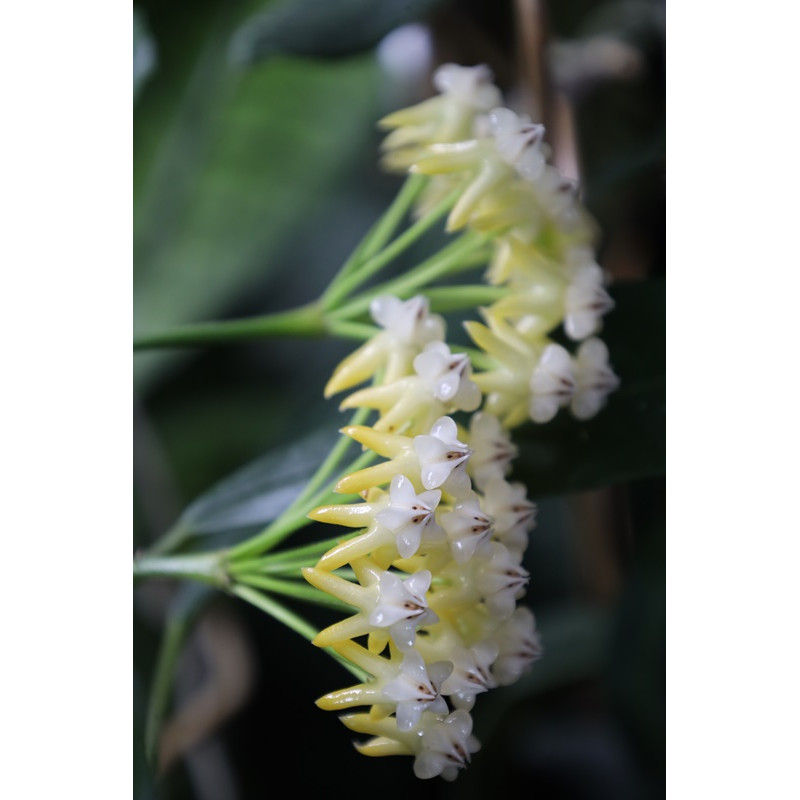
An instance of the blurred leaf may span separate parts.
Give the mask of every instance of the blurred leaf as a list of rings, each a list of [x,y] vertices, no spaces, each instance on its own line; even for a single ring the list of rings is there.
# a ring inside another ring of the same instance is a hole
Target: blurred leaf
[[[147,175],[141,177],[134,214],[134,331],[138,335],[183,323],[215,318],[278,267],[273,257],[310,214],[370,139],[377,111],[374,85],[377,69],[372,57],[337,62],[335,66],[280,60],[242,74],[226,65],[223,37],[215,35],[199,53],[168,125],[161,132],[155,153],[142,150]],[[178,355],[149,353],[136,357],[134,379],[140,392]]]
[[[621,387],[609,397],[608,405],[593,419],[582,423],[563,411],[547,425],[527,425],[514,433],[521,452],[514,464],[514,477],[526,483],[533,497],[589,490],[644,477],[663,475],[665,471],[665,283],[660,278],[646,281],[617,285],[610,290],[617,306],[607,317],[601,336],[608,346],[612,365],[621,379]]]
[[[612,625],[612,613],[600,608],[563,605],[536,614],[536,625],[541,637],[543,656],[514,684],[500,688],[494,695],[492,702],[476,706],[475,712],[476,728],[487,738],[492,737],[495,728],[511,708],[530,697],[541,695],[600,674],[606,669]]]
[[[148,702],[144,735],[146,759],[154,772],[157,766],[157,755],[160,731],[172,697],[175,673],[184,644],[198,615],[208,601],[214,594],[214,590],[210,587],[189,582],[181,584],[171,602],[159,649],[155,672]]]
[[[380,4],[371,0],[285,0],[266,12],[250,19],[237,31],[231,41],[229,55],[232,62],[238,65],[247,66],[278,54],[286,54],[330,58],[340,57],[363,52],[373,47],[386,35],[401,25],[424,19],[435,9],[444,4],[443,0],[381,0]]]
[[[233,474],[193,502],[182,515],[179,524],[198,534],[204,535],[226,532],[236,529],[265,526],[279,515],[299,494],[339,437],[337,430],[333,426],[315,431],[285,447],[276,448]]]
[[[613,630],[609,676],[611,696],[620,716],[630,731],[640,756],[658,772],[663,769],[665,718],[665,684],[666,680],[665,625],[666,610],[665,595],[665,549],[666,523],[664,517],[649,510],[654,517],[645,528],[636,529],[637,548],[619,604]]]
[[[154,800],[161,795],[157,791],[153,773],[148,764],[145,753],[144,740],[146,720],[147,691],[144,685],[144,680],[135,668],[133,674],[133,788],[132,797],[136,800]]]
[[[133,8],[133,96],[135,101],[142,86],[153,73],[157,64],[157,54],[155,42],[147,26],[143,13],[139,9]]]

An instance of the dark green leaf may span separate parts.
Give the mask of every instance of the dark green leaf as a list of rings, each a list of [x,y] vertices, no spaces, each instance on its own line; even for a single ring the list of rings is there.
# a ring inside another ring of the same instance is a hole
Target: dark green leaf
[[[665,286],[663,280],[652,280],[617,285],[610,291],[617,305],[607,317],[604,330],[600,335],[609,348],[611,362],[621,381],[621,387],[610,396],[607,406],[589,421],[579,422],[563,411],[552,421],[544,425],[528,424],[514,433],[521,452],[514,464],[514,477],[525,482],[533,497],[589,490],[639,478],[663,475],[665,471]]]
[[[266,12],[250,19],[236,33],[231,41],[229,53],[232,62],[241,66],[251,65],[278,54],[333,58],[364,52],[372,48],[387,34],[401,25],[424,19],[435,9],[444,4],[442,0],[382,0],[378,4],[371,0],[285,0]]]

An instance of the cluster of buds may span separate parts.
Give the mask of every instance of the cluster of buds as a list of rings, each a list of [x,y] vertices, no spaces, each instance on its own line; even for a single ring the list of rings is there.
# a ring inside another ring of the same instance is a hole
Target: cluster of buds
[[[391,114],[382,120],[383,127],[392,130],[383,141],[384,165],[391,170],[430,175],[430,181],[415,210],[420,216],[456,188],[459,196],[447,219],[449,232],[468,228],[492,234],[494,253],[486,273],[487,282],[510,289],[507,295],[481,310],[485,323],[473,322],[467,326],[472,339],[489,354],[493,366],[475,377],[476,384],[487,396],[487,409],[501,418],[505,426],[513,427],[526,421],[547,422],[564,406],[581,420],[594,416],[619,382],[609,364],[607,350],[597,335],[613,302],[606,290],[607,276],[595,260],[595,225],[579,201],[576,186],[551,164],[543,126],[500,105],[500,93],[487,66],[466,67],[450,64],[440,67],[433,80],[440,94],[415,106]],[[549,338],[557,331],[579,346],[576,354]]]
[[[349,729],[368,736],[356,749],[371,756],[412,755],[417,777],[454,779],[480,745],[472,734],[471,710],[478,694],[516,681],[541,652],[533,613],[516,602],[524,596],[530,575],[521,565],[537,510],[522,485],[507,480],[517,450],[498,417],[479,409],[482,399],[466,355],[452,352],[444,340],[445,321],[430,313],[425,298],[380,297],[372,305],[373,316],[383,330],[343,361],[325,389],[330,396],[373,378],[373,386],[354,390],[341,404],[345,407],[368,407],[379,412],[374,424],[346,426],[342,432],[384,460],[341,478],[335,490],[362,498],[359,502],[319,507],[308,515],[316,521],[357,529],[302,572],[308,582],[353,607],[354,614],[323,629],[313,641],[318,646],[331,648],[370,675],[366,682],[328,694],[318,700],[320,708],[348,712],[340,718]],[[469,421],[461,425],[453,419],[460,414]]]

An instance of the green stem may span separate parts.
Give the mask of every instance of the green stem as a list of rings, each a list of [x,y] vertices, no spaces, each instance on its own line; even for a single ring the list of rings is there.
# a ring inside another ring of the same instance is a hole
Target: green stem
[[[366,451],[341,472],[337,478],[330,482],[314,495],[309,497],[304,489],[302,505],[296,501],[263,531],[237,545],[229,551],[228,556],[231,561],[240,561],[268,551],[286,538],[292,533],[310,523],[306,515],[312,509],[322,504],[328,499],[340,476],[356,471],[368,465],[377,455],[371,451]],[[345,439],[348,443],[353,440]]]
[[[335,292],[342,281],[363,263],[377,253],[388,242],[427,182],[427,176],[417,175],[409,175],[390,206],[371,228],[333,279],[326,290],[326,294]]]
[[[429,176],[418,174],[409,174],[405,179],[403,185],[392,203],[368,234],[360,251],[360,256],[362,261],[369,259],[383,248],[390,239],[418,197],[429,181]]]
[[[290,337],[316,337],[326,334],[326,324],[323,311],[316,302],[298,308],[257,317],[228,321],[203,323],[183,326],[155,334],[142,336],[134,340],[134,350],[176,347],[190,347],[199,345],[285,336]]]
[[[380,331],[380,328],[373,325],[345,320],[335,320],[329,319],[327,324],[329,332],[333,335],[345,339],[353,339],[363,341],[370,339]]]
[[[292,560],[286,560],[278,562],[264,562],[256,569],[247,571],[247,574],[255,574],[278,575],[285,577],[299,577],[302,573],[302,568],[311,566],[315,563],[306,558],[300,558]],[[240,573],[237,570],[237,577]]]
[[[317,632],[310,624],[278,602],[272,598],[253,588],[241,585],[234,585],[231,590],[233,594],[260,609],[310,641],[314,639]],[[363,682],[367,680],[369,675],[330,648],[324,648],[330,655],[338,661],[359,680]]]
[[[511,290],[507,287],[500,287],[481,285],[454,285],[449,286],[429,288],[422,291],[429,301],[429,307],[432,312],[444,313],[463,310],[491,304],[507,296]]]
[[[416,241],[449,212],[457,200],[461,190],[457,189],[452,192],[439,203],[424,217],[416,222],[379,253],[359,267],[339,282],[337,286],[330,288],[322,295],[322,306],[326,309],[335,308],[337,304]]]
[[[223,565],[224,551],[186,555],[156,556],[144,554],[134,559],[133,572],[135,580],[146,578],[167,578],[192,580],[212,585],[218,588],[226,588],[229,582],[228,575]]]
[[[232,575],[236,575],[242,572],[258,572],[263,568],[268,568],[280,566],[284,566],[288,563],[304,562],[301,566],[309,565],[306,558],[321,555],[344,540],[357,534],[350,534],[317,541],[301,546],[270,554],[266,557],[236,561],[230,564],[229,570]]]
[[[291,504],[284,513],[288,515],[303,507],[306,502],[318,489],[325,481],[339,464],[346,453],[353,443],[352,439],[341,434],[338,440],[298,497]],[[369,415],[371,409],[361,408],[354,413],[349,422],[351,426],[361,425]]]
[[[485,234],[471,232],[465,234],[419,265],[403,275],[371,289],[355,298],[348,303],[330,312],[331,319],[348,319],[362,315],[367,311],[373,299],[383,294],[389,294],[405,298],[420,287],[446,275],[460,270],[474,267],[483,262],[484,258],[482,247],[489,239]],[[475,259],[476,251],[479,251],[479,258]]]
[[[304,582],[282,578],[278,578],[260,574],[245,573],[237,576],[237,581],[251,586],[287,596],[313,604],[329,607],[349,614],[353,614],[353,608],[340,600]]]
[[[307,504],[309,500],[337,466],[353,442],[347,436],[341,436],[299,495],[263,532],[233,548],[229,553],[229,559],[234,562],[261,550],[266,551],[291,532],[309,523],[305,515],[315,506]],[[358,409],[350,420],[350,425],[359,425],[369,416],[369,409]]]

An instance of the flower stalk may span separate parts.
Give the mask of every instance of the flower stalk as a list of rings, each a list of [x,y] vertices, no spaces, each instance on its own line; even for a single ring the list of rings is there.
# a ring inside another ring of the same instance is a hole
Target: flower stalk
[[[203,323],[183,326],[156,334],[142,336],[134,340],[133,347],[135,351],[143,350],[230,343],[264,338],[287,337],[320,337],[326,333],[325,319],[318,303],[312,303],[298,308],[267,315],[239,320]]]
[[[208,553],[177,555],[141,555],[134,559],[133,574],[135,581],[147,578],[165,578],[197,581],[222,589],[228,588],[230,580],[225,564],[225,551],[215,551]]]

